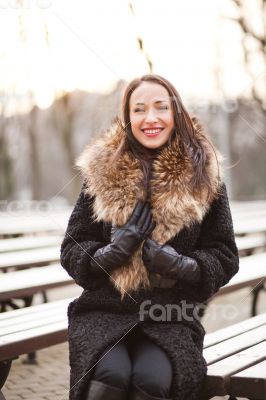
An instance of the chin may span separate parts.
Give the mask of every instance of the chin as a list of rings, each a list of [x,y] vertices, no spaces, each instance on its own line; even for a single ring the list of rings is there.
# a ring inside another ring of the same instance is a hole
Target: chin
[[[151,149],[155,149],[160,147],[167,143],[167,140],[159,140],[161,141],[157,141],[155,142],[154,140],[153,144],[151,141],[147,142],[145,141],[141,142],[142,145],[146,147]]]

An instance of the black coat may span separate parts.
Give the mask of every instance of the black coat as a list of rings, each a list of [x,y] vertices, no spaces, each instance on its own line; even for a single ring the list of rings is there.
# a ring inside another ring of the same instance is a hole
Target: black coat
[[[177,252],[195,258],[201,267],[201,283],[193,287],[183,282],[177,282],[171,287],[152,287],[148,289],[140,288],[132,293],[132,297],[126,295],[122,301],[119,291],[114,287],[105,273],[96,277],[90,271],[90,257],[99,248],[110,242],[110,224],[101,221],[95,222],[92,217],[95,198],[82,190],[71,216],[61,250],[61,264],[84,290],[80,297],[71,303],[68,310],[69,327],[68,331],[71,373],[70,386],[70,400],[81,400],[83,391],[92,377],[93,367],[108,346],[115,343],[138,324],[146,335],[166,352],[172,363],[174,373],[172,387],[174,400],[199,400],[199,393],[206,374],[206,363],[202,355],[204,333],[204,328],[193,313],[197,302],[203,302],[216,293],[221,286],[225,285],[238,270],[238,254],[235,242],[231,216],[225,186],[222,184],[219,196],[213,201],[201,222],[197,222],[189,227],[185,227],[168,242]],[[144,321],[140,320],[140,304],[148,299],[150,306],[157,304],[164,306],[168,304],[181,305],[184,300],[191,306],[189,314],[178,318],[174,315],[166,322],[160,321],[160,314],[155,322],[146,315]]]

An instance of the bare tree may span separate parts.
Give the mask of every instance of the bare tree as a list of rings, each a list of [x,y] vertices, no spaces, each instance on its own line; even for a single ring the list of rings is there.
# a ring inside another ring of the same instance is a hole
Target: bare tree
[[[152,61],[145,48],[143,38],[140,37],[140,35],[137,35],[136,39],[139,47],[140,52],[143,53],[144,57],[145,58],[148,65],[149,71],[149,73],[153,73],[153,65]],[[134,8],[131,1],[129,1],[129,5],[130,11],[132,14],[133,18],[136,18],[136,14],[135,13]]]
[[[230,0],[237,8],[237,16],[233,18],[230,18],[238,24],[243,34],[242,45],[246,69],[252,80],[251,91],[252,98],[256,101],[262,111],[266,114],[266,39],[266,0],[252,0],[252,7],[257,9],[256,18],[250,18],[247,0]],[[255,75],[252,69],[252,63],[254,55],[254,47],[256,50],[256,54],[262,65],[262,69],[259,75]],[[263,85],[261,85],[261,76],[262,78]]]
[[[12,194],[13,188],[12,164],[12,160],[9,154],[8,148],[7,135],[7,119],[5,115],[5,102],[3,101],[1,102],[0,119],[0,200],[4,200]],[[1,91],[0,96],[4,98],[6,93],[2,92]]]

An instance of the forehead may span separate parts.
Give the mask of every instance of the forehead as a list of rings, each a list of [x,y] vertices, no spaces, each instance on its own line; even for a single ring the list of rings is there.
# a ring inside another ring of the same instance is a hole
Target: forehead
[[[143,104],[151,103],[157,101],[169,101],[170,99],[169,95],[166,89],[161,85],[156,83],[146,82],[142,82],[134,91],[131,96],[130,101],[130,105],[132,105],[138,103],[145,103]]]

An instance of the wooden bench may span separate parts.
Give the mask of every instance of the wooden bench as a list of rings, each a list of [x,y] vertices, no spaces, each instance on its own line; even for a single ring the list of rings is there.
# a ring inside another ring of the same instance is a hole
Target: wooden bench
[[[230,202],[232,214],[234,226],[234,230],[236,235],[244,235],[260,233],[266,234],[266,201],[258,201],[254,202]]]
[[[258,216],[251,218],[244,218],[246,217],[241,218],[237,217],[233,218],[234,227],[234,231],[236,235],[245,235],[249,234],[262,233],[266,234],[266,216],[262,214],[262,216],[258,215]]]
[[[242,288],[250,287],[253,289],[249,292],[252,296],[251,316],[255,316],[256,312],[257,302],[261,291],[264,290],[264,286],[266,281],[266,253],[262,253],[240,258],[239,272],[229,281],[229,283],[222,287],[209,301],[218,296],[225,294],[231,293]]]
[[[231,399],[238,397],[247,397],[252,400],[266,400],[266,370],[265,366],[266,354],[266,313],[209,334],[205,336],[203,353],[208,365],[208,371],[205,388],[205,396],[209,399],[215,396],[221,396],[232,395]],[[0,336],[0,368],[2,379],[2,387],[8,375],[11,365],[11,360],[23,354],[65,342],[67,338],[67,309],[69,302],[74,299],[66,299],[58,301],[0,314],[1,331]]]
[[[8,308],[14,309],[18,309],[22,307],[21,302],[18,304],[15,300],[19,298],[24,303],[24,307],[32,306],[33,296],[38,293],[42,294],[44,302],[48,302],[46,290],[61,287],[68,285],[74,284],[73,280],[61,266],[60,264],[54,264],[35,268],[31,268],[20,271],[15,271],[2,274],[0,281],[0,312],[6,312]],[[36,362],[36,353],[31,353],[27,356],[32,363]]]
[[[249,235],[241,237],[236,237],[236,242],[238,250],[240,256],[243,256],[252,255],[254,252],[259,250],[264,251],[266,250],[266,236],[262,235]]]
[[[232,400],[238,397],[243,397],[254,400],[265,400],[266,395],[266,313],[206,335],[204,342],[204,349],[203,353],[208,365],[208,375],[206,383],[206,397],[210,398],[214,396],[223,396],[230,395]]]
[[[30,267],[46,265],[50,263],[58,262],[60,258],[60,250],[59,246],[52,246],[54,247],[40,248],[36,248],[32,249],[9,252],[2,253],[0,259],[0,271],[6,271],[9,269],[15,269],[28,268]]]
[[[18,308],[17,304],[12,300],[20,295],[26,306],[30,306],[32,301],[33,295],[41,290],[45,302],[47,300],[45,290],[53,287],[57,287],[71,283],[70,277],[58,264],[53,268],[49,268],[49,264],[58,263],[60,258],[60,250],[59,246],[62,241],[62,236],[42,236],[30,237],[31,236],[8,239],[0,239],[0,293],[1,311],[6,311],[7,306],[14,308]],[[17,271],[21,269],[31,269],[28,271]],[[43,270],[35,268],[40,267],[44,268]]]
[[[72,299],[61,300],[12,311],[5,312],[0,314],[0,324],[1,328],[0,333],[0,389],[4,385],[10,370],[12,361],[22,354],[31,353],[50,346],[65,342],[67,339],[67,306]],[[4,398],[0,391],[0,396]]]

